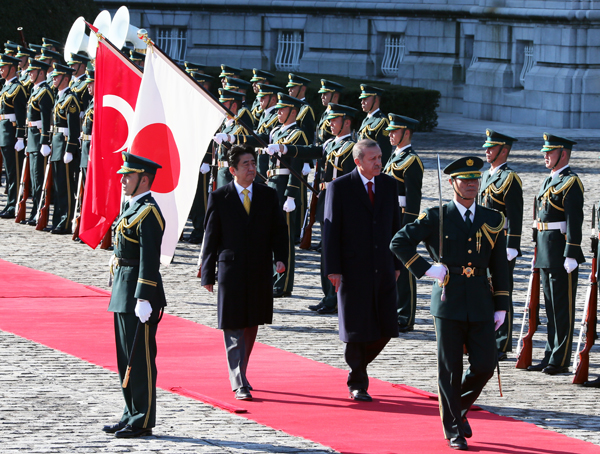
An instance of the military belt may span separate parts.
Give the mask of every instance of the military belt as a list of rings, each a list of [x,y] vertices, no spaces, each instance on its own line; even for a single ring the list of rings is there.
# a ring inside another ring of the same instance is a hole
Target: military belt
[[[16,122],[16,114],[12,113],[13,114],[0,114],[0,120],[8,120],[12,122]]]
[[[61,127],[53,126],[52,131],[54,133],[59,133],[65,135],[63,136],[67,136],[69,135],[69,131],[68,128],[64,127]]]
[[[267,177],[277,176],[281,176],[290,175],[290,173],[291,173],[289,169],[275,169],[271,170],[268,170],[267,175]]]
[[[229,167],[229,163],[226,161],[218,161],[218,168]]]
[[[130,259],[120,258],[116,257],[117,265],[120,266],[130,266],[132,267],[139,266],[141,260],[137,259]]]
[[[87,135],[82,133],[80,136],[80,139],[83,141],[91,141],[92,139],[92,134]]]
[[[479,268],[473,267],[457,266],[455,267],[449,266],[448,269],[451,274],[466,275],[468,278],[472,276],[487,276],[487,268]]]
[[[27,121],[27,126],[31,128],[35,128],[40,129],[42,128],[42,120],[37,120],[39,121]]]
[[[546,222],[534,221],[533,228],[535,228],[539,231],[559,230],[562,233],[566,233],[566,228],[567,226],[566,221],[550,222]]]

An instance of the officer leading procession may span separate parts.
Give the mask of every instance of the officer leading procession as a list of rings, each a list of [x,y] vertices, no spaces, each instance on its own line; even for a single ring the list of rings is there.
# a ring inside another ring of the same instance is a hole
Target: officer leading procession
[[[358,97],[343,97],[346,87],[328,76],[309,78],[295,73],[275,74],[262,68],[237,68],[224,59],[215,78],[203,64],[163,59],[175,79],[207,103],[202,123],[173,124],[167,106],[160,122],[169,131],[145,141],[138,137],[155,123],[127,117],[126,101],[109,101],[108,66],[101,65],[101,55],[112,55],[143,91],[158,73],[156,59],[165,54],[143,29],[130,37],[118,25],[105,12],[93,24],[78,18],[65,43],[45,38],[41,44],[6,42],[0,58],[0,144],[2,155],[2,222],[15,222],[30,236],[48,233],[110,252],[109,273],[112,290],[108,311],[113,313],[119,382],[125,403],[123,413],[99,429],[118,438],[146,437],[162,419],[157,416],[157,360],[161,357],[160,323],[167,306],[169,290],[160,275],[174,258],[176,243],[196,253],[198,266],[188,270],[209,293],[198,294],[216,308],[215,326],[223,331],[225,350],[222,355],[223,388],[230,387],[234,400],[262,402],[273,396],[253,397],[261,382],[253,377],[252,356],[260,325],[278,324],[279,310],[290,298],[301,303],[290,314],[309,308],[313,317],[337,318],[348,374],[343,397],[363,409],[386,397],[370,391],[368,365],[387,362],[395,345],[424,342],[422,334],[432,324],[436,342],[436,366],[437,392],[441,425],[430,432],[446,440],[448,448],[465,451],[477,436],[477,424],[471,425],[476,401],[485,388],[504,387],[505,394],[518,392],[518,386],[500,372],[515,365],[547,388],[559,377],[574,375],[573,383],[600,389],[600,378],[589,377],[589,351],[596,338],[596,268],[598,232],[594,229],[590,256],[584,183],[570,162],[578,154],[576,141],[550,130],[542,136],[525,138],[538,143],[539,153],[529,154],[525,167],[518,139],[494,124],[480,130],[481,148],[466,150],[460,155],[422,149],[422,120],[409,117],[400,108],[382,112],[387,88],[373,80],[360,81]],[[121,145],[109,150],[113,164],[100,155],[112,129],[117,136],[120,126],[111,123],[106,106],[119,110],[139,135],[125,134]],[[197,133],[188,151],[181,148],[181,126]],[[176,105],[185,120],[198,118],[190,103]],[[526,180],[533,168],[546,176],[542,183]],[[306,94],[318,90],[322,105],[311,105]],[[137,101],[150,108],[164,109],[146,97]],[[318,286],[306,283],[308,273],[317,276]],[[539,325],[546,325],[545,334],[532,339]],[[498,432],[498,447],[510,440]],[[577,310],[585,293],[583,319]],[[599,221],[596,211],[592,213],[592,227]],[[309,300],[304,289],[312,285]],[[307,268],[307,255],[315,264]]]

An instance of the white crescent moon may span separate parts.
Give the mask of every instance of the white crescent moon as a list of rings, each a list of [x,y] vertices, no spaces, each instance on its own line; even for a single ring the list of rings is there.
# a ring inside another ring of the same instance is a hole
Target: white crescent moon
[[[131,126],[134,116],[134,109],[123,98],[113,95],[105,95],[103,98],[103,107],[110,107],[118,111],[124,118],[126,122],[128,129],[128,136],[124,144],[118,149],[112,153],[119,153],[123,151],[128,148],[131,143],[132,139],[133,132]]]

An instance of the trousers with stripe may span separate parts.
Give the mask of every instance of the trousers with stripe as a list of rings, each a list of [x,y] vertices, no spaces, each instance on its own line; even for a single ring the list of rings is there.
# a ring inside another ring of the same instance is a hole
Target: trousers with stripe
[[[504,323],[500,326],[496,332],[496,340],[498,352],[512,352],[512,335],[514,316],[513,297],[514,277],[514,270],[516,262],[516,258],[508,262],[509,270],[509,306]]]

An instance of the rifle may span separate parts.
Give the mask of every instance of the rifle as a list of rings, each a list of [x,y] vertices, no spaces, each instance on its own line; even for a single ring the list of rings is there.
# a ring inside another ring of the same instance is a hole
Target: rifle
[[[19,32],[23,46],[27,48],[28,47],[29,47],[25,39],[24,33],[23,31],[23,27],[18,27],[17,30]]]
[[[81,213],[81,207],[83,196],[84,187],[83,178],[83,170],[80,169],[77,187],[74,215],[72,222],[72,232],[73,230],[72,239],[74,241],[78,239],[79,230]]]
[[[135,351],[138,343],[140,329],[144,324],[138,321],[130,354],[128,361],[126,372],[122,384],[122,388],[127,388],[130,376],[131,369]]]
[[[46,228],[48,223],[49,212],[53,179],[52,174],[52,164],[48,156],[47,161],[41,199],[37,214],[36,230],[42,230]]]
[[[538,268],[534,268],[531,273],[525,305],[519,340],[517,344],[517,359],[516,368],[523,369],[527,369],[532,363],[532,350],[533,346],[532,341],[533,336],[537,329],[540,293],[540,272]],[[537,224],[533,229],[532,236],[535,243],[537,239]],[[534,223],[536,219],[536,200],[534,196],[533,213]],[[528,333],[524,336],[523,334],[526,321],[528,321]],[[534,252],[534,263],[537,256],[537,243]]]
[[[24,165],[22,170],[17,207],[17,211],[15,221],[16,223],[20,223],[25,220],[26,216],[26,202],[30,195],[30,187],[31,183],[30,172],[30,164],[29,155],[26,153]]]
[[[109,229],[103,238],[100,244],[100,249],[106,250],[107,249],[112,245],[112,231],[109,227]]]
[[[598,293],[598,286],[596,274],[597,270],[598,235],[595,228],[596,210],[593,205],[592,221],[591,252],[593,253],[592,266],[590,278],[590,283],[587,290],[585,307],[582,319],[576,353],[573,367],[574,373],[573,384],[582,384],[588,380],[589,364],[589,353],[595,342]],[[585,335],[585,344],[584,349],[580,350],[583,337]]]
[[[313,192],[311,195],[311,199],[309,207],[309,212],[308,223],[305,222],[305,225],[303,229],[302,239],[299,248],[304,250],[308,250],[311,246],[312,234],[312,228],[315,222],[316,218],[316,213],[318,201],[318,196]],[[320,180],[320,162],[321,161],[317,160],[315,168],[315,175],[313,183],[313,188],[317,190],[319,186]]]

